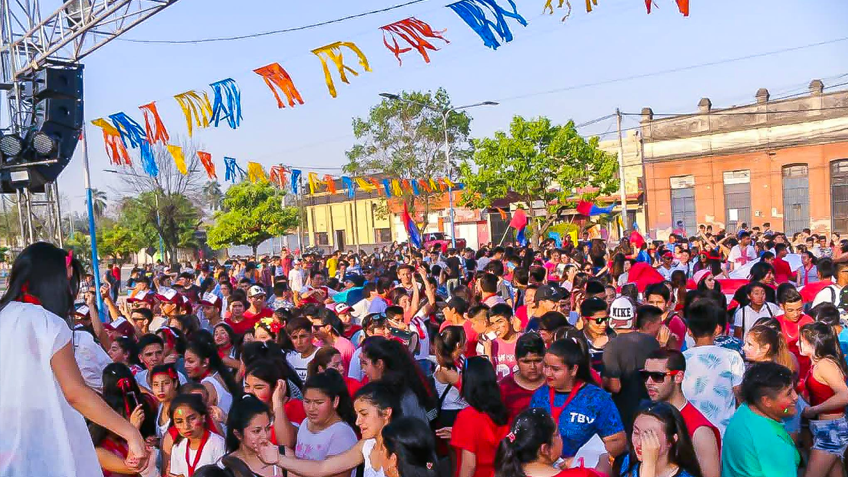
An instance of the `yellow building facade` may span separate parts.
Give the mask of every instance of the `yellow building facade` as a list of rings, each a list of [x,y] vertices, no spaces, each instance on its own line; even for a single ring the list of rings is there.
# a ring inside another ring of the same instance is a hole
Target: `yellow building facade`
[[[308,246],[316,246],[328,251],[341,249],[350,250],[363,250],[370,252],[377,248],[391,245],[394,236],[393,223],[386,209],[385,199],[376,194],[357,191],[355,199],[350,199],[341,189],[335,194],[320,193],[304,197],[304,238]]]

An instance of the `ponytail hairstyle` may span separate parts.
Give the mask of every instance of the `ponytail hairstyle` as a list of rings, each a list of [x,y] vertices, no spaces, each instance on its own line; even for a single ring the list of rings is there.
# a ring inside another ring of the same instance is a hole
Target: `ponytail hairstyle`
[[[417,418],[411,417],[400,417],[392,421],[382,429],[383,443],[389,456],[394,455],[397,459],[397,467],[398,475],[405,477],[438,477],[437,458],[435,450],[435,442],[433,433],[425,422]]]
[[[507,409],[503,402],[497,381],[497,377],[492,364],[487,358],[476,356],[467,359],[466,363],[462,372],[462,388],[460,392],[461,397],[473,408],[478,411],[487,414],[497,426],[507,425],[509,416]]]
[[[139,365],[141,364],[138,357],[139,351],[136,342],[131,338],[123,336],[119,336],[113,340],[123,352],[127,353],[127,364],[132,365]]]
[[[179,394],[171,403],[168,415],[171,423],[173,423],[176,410],[181,407],[188,407],[195,412],[201,417],[203,423],[203,427],[206,428],[206,423],[208,412],[206,405],[203,401],[203,397],[196,394]],[[179,435],[178,436],[173,443],[175,444],[181,440],[183,436]]]
[[[763,323],[759,323],[758,319],[758,323],[753,326],[749,331],[747,335],[761,347],[768,346],[769,349],[767,355],[768,360],[773,361],[781,365],[786,367],[794,372],[798,371],[796,364],[791,354],[788,349],[786,341],[782,334],[767,324]]]
[[[454,355],[457,350],[464,350],[466,343],[466,336],[463,327],[459,326],[448,326],[442,331],[435,335],[435,347],[437,360],[442,367],[449,369],[456,369]]]
[[[563,364],[569,367],[577,366],[577,372],[575,378],[588,384],[601,385],[595,381],[591,373],[588,345],[585,341],[583,333],[576,330],[572,330],[566,333],[566,338],[554,341],[548,349],[546,354],[551,354],[562,360]]]
[[[835,362],[840,368],[844,377],[848,376],[848,372],[843,354],[841,350],[837,336],[833,327],[821,322],[814,322],[802,326],[800,330],[800,337],[807,341],[813,347],[813,358],[817,360],[825,359],[829,359]]]
[[[307,382],[312,377],[327,370],[329,365],[329,364],[336,355],[340,355],[340,352],[335,348],[331,346],[323,346],[317,351],[307,367]],[[323,367],[323,371],[319,369]],[[310,386],[306,386],[307,389]]]
[[[665,434],[670,444],[668,455],[669,462],[678,466],[684,471],[695,477],[702,477],[702,472],[699,464],[683,418],[679,411],[673,406],[665,402],[657,402],[637,412],[634,417],[634,421],[644,414],[660,421],[663,425]],[[639,463],[632,444],[629,453],[628,469],[621,468],[624,460],[621,455],[615,462],[612,475],[633,475]]]
[[[555,433],[559,431],[550,414],[546,409],[538,408],[532,408],[524,411],[515,418],[509,434],[500,442],[495,459],[495,477],[526,477],[523,465],[536,461],[542,445],[552,445]]]
[[[338,403],[334,406],[336,412],[340,418],[353,428],[356,424],[356,417],[351,399],[344,379],[337,370],[332,368],[316,374],[307,379],[304,388],[304,394],[310,389],[316,390],[328,397],[332,401],[338,400]]]
[[[195,335],[188,345],[187,350],[192,352],[202,360],[209,360],[209,369],[218,373],[222,378],[233,398],[236,399],[241,396],[242,392],[241,387],[237,385],[228,367],[224,365],[219,355],[213,338],[210,332],[206,330],[202,330],[195,333]]]
[[[0,310],[13,301],[25,301],[26,296],[35,298],[45,310],[49,311],[67,321],[74,304],[74,300],[78,293],[80,281],[83,274],[82,265],[71,253],[46,242],[37,242],[25,248],[14,261],[8,280],[7,290],[0,300]],[[69,268],[72,272],[69,280],[68,275]]]
[[[391,418],[398,418],[401,414],[400,397],[388,386],[384,383],[378,381],[376,382],[370,382],[366,384],[356,392],[353,398],[354,401],[361,400],[369,403],[377,408],[380,414],[384,415],[387,411],[391,411]]]
[[[111,363],[104,368],[102,378],[102,397],[107,404],[120,415],[128,420],[134,410],[134,402],[141,406],[144,411],[145,417],[139,432],[145,437],[154,436],[156,432],[156,411],[144,397],[130,369],[124,363]],[[104,437],[108,431],[101,429],[104,433],[100,440]],[[95,444],[99,443],[99,440],[94,440]],[[102,427],[95,424],[97,428]]]
[[[263,413],[267,415],[270,421],[271,417],[271,413],[267,405],[253,395],[247,394],[240,399],[234,400],[233,404],[228,415],[227,422],[226,449],[229,454],[239,449],[244,431],[254,417]]]

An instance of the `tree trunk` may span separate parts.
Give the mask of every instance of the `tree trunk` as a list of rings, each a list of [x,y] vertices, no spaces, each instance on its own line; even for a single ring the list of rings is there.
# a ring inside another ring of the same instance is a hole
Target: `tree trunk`
[[[253,255],[254,259],[256,259],[258,251],[258,245],[260,244],[252,244],[251,247],[252,247]]]

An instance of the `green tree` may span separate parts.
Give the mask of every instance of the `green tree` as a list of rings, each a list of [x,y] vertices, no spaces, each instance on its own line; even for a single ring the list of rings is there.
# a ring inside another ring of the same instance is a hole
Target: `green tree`
[[[400,179],[425,179],[447,177],[449,168],[444,155],[445,131],[442,112],[449,111],[452,107],[448,93],[441,88],[434,93],[402,92],[399,100],[385,99],[371,109],[367,118],[353,118],[353,128],[357,143],[347,153],[348,163],[343,170],[354,175],[378,174]],[[448,142],[450,146],[451,169],[455,170],[455,165],[471,157],[471,144],[469,140],[470,116],[464,112],[449,112],[447,118]],[[421,194],[415,197],[406,190],[403,198],[412,211],[416,199],[423,207],[424,222],[420,227],[426,227],[431,203],[441,192],[428,192],[421,190]]]
[[[223,199],[223,210],[215,214],[214,223],[207,231],[208,245],[214,249],[220,249],[233,245],[246,245],[251,247],[255,257],[259,245],[266,240],[286,234],[299,224],[298,209],[294,207],[283,207],[282,202],[285,193],[266,181],[251,183],[246,181],[229,187]]]
[[[187,197],[181,194],[164,194],[160,192],[145,192],[136,197],[125,198],[121,206],[119,224],[126,229],[141,243],[137,250],[144,246],[156,246],[161,235],[166,253],[172,262],[177,259],[176,252],[178,248],[196,247],[194,235],[200,224],[200,214],[198,209]]]
[[[126,224],[109,219],[101,220],[101,226],[98,227],[98,252],[100,256],[119,259],[123,262],[134,253],[137,253],[142,247],[149,246],[149,243],[143,243]]]
[[[472,162],[466,161],[461,166],[461,178],[466,188],[463,198],[465,204],[474,207],[491,207],[493,201],[516,194],[527,206],[535,244],[559,217],[559,212],[572,205],[578,188],[589,187],[597,188],[596,192],[581,196],[588,199],[599,194],[607,194],[616,190],[618,186],[616,157],[598,149],[598,137],[587,140],[579,135],[572,121],[562,125],[553,125],[548,118],[541,117],[529,121],[520,116],[514,116],[508,133],[497,131],[493,137],[474,141],[475,151]],[[545,210],[544,215],[537,216],[532,203],[542,201]]]
[[[95,218],[99,219],[103,216],[108,205],[108,200],[106,192],[96,189],[92,189],[92,208]]]

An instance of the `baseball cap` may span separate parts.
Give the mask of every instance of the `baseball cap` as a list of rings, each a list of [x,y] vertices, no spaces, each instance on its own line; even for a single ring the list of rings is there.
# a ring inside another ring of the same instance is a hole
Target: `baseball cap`
[[[671,251],[667,251],[662,254],[662,258],[674,258],[674,256],[672,252]]]
[[[557,302],[563,299],[564,295],[561,290],[557,287],[552,286],[548,285],[543,285],[537,289],[534,299],[534,303],[539,303],[546,300],[551,301]]]
[[[351,311],[351,307],[344,303],[339,303],[335,305],[334,310],[337,315],[345,314],[350,312]]]
[[[635,308],[629,297],[622,296],[615,299],[610,306],[610,327],[614,329],[630,329],[634,326]]]
[[[221,309],[222,307],[222,302],[221,298],[216,295],[212,293],[206,292],[202,297],[200,301],[200,305],[205,306],[212,306]]]
[[[129,337],[133,337],[135,334],[135,329],[127,320],[122,317],[119,317],[110,323],[106,323],[102,326],[107,329],[118,333],[122,336]]]
[[[89,315],[90,311],[90,309],[86,304],[82,303],[79,303],[75,305],[75,309],[74,314],[80,317],[85,317]]]
[[[147,291],[140,292],[135,295],[126,299],[127,303],[142,302],[140,301],[151,303],[155,300],[155,294],[150,290],[145,290]]]
[[[257,285],[252,285],[254,286],[251,286],[248,292],[248,298],[252,298],[259,295],[264,295],[268,294],[266,292],[261,286]]]
[[[178,293],[175,289],[166,287],[159,287],[156,293],[156,297],[162,301],[172,303],[178,303]]]

